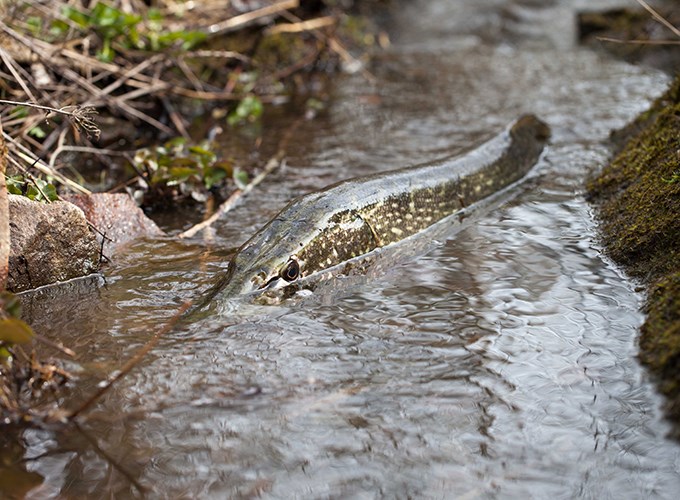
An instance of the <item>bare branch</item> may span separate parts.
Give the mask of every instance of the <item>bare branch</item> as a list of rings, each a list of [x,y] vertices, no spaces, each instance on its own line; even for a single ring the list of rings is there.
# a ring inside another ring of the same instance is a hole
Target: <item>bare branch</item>
[[[663,25],[671,31],[677,36],[680,37],[680,29],[677,28],[660,14],[653,8],[644,0],[637,0],[637,2],[651,14],[653,18]]]
[[[223,202],[215,213],[207,219],[193,226],[187,230],[179,234],[177,237],[181,239],[195,236],[199,232],[209,227],[218,220],[225,214],[233,209],[241,199],[248,194],[268,176],[272,172],[282,165],[286,154],[289,141],[304,119],[299,117],[285,132],[280,142],[277,151],[269,160],[261,172],[255,177],[242,189],[235,190],[227,200]]]
[[[274,25],[266,30],[266,34],[273,35],[283,33],[298,33],[307,31],[311,31],[334,25],[338,20],[332,16],[326,16],[313,19],[292,23]]]
[[[9,205],[5,179],[7,149],[4,141],[0,135],[0,291],[4,291],[7,282],[8,274],[8,265],[10,249]],[[0,121],[0,132],[2,129],[2,125]]]
[[[91,194],[91,191],[83,187],[47,165],[37,157],[27,148],[20,143],[16,141],[6,133],[2,131],[2,137],[16,148],[15,154],[29,166],[35,168],[43,174],[53,177],[61,183],[77,192],[85,194]],[[27,169],[19,163],[11,154],[6,157],[14,166],[23,171]]]
[[[282,0],[280,2],[233,17],[219,23],[214,24],[208,27],[206,31],[211,35],[220,34],[235,30],[243,27],[257,20],[289,10],[299,7],[299,0]]]
[[[79,415],[88,409],[95,403],[119,380],[125,376],[136,367],[139,363],[158,342],[162,336],[171,331],[191,305],[190,300],[182,304],[178,310],[163,327],[161,327],[143,347],[139,349],[135,355],[118,371],[111,374],[105,383],[101,385],[100,389],[75,410],[71,411],[67,418],[72,421]]]
[[[680,45],[680,40],[629,40],[619,39],[608,37],[604,37],[600,36],[595,38],[600,41],[607,42],[622,44],[650,45]]]

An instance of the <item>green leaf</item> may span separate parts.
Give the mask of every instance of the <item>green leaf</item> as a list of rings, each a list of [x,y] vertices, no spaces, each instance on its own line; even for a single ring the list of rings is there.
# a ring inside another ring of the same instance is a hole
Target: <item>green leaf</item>
[[[203,174],[203,180],[206,188],[209,189],[222,180],[227,177],[227,172],[222,169],[211,167],[205,167]]]
[[[246,120],[252,122],[258,119],[262,115],[263,107],[261,100],[255,96],[247,96],[241,100],[236,108],[229,116],[227,120],[230,125],[234,125]]]
[[[69,26],[66,22],[57,19],[57,20],[52,21],[49,31],[52,35],[56,36],[60,36],[68,32]]]
[[[36,187],[35,185],[31,184],[29,184],[26,191],[25,196],[32,200],[35,200],[40,197],[40,192]]]
[[[160,9],[152,7],[148,9],[147,14],[147,18],[151,21],[155,21],[159,22],[163,21],[164,17]]]
[[[190,31],[186,32],[180,31],[175,31],[171,32],[158,34],[157,41],[162,47],[167,47],[172,45],[178,41],[182,41],[182,50],[189,50],[201,43],[207,38],[207,34],[197,31]]]
[[[107,37],[103,40],[103,44],[102,48],[98,51],[96,55],[99,60],[103,62],[112,62],[115,56],[115,51],[112,50],[111,45],[111,39]]]
[[[99,1],[92,10],[91,12],[93,24],[102,27],[112,26],[120,23],[119,19],[125,16],[123,12]]]
[[[41,127],[37,126],[35,126],[28,131],[28,134],[38,139],[42,139],[46,137],[46,133]]]
[[[166,157],[162,157],[163,163],[168,165],[172,167],[186,167],[191,168],[196,171],[198,171],[199,167],[198,163],[195,159],[186,157],[179,157],[173,158],[168,156]]]
[[[29,113],[29,108],[25,106],[15,106],[13,110],[10,113],[10,117],[15,118],[25,118]]]
[[[158,184],[162,184],[166,183],[169,179],[169,175],[166,169],[162,168],[154,171],[149,181],[152,185]]]
[[[29,342],[33,336],[33,330],[23,321],[16,318],[7,318],[5,319],[0,319],[0,341],[15,344]]]
[[[239,189],[243,189],[248,185],[249,179],[247,172],[243,171],[239,169],[235,169],[233,177],[234,180]]]
[[[215,154],[204,147],[200,146],[193,146],[189,148],[189,151],[200,156],[206,156],[204,157],[214,158]]]
[[[219,161],[212,164],[212,168],[217,169],[223,170],[226,174],[228,176],[233,176],[234,171],[234,167],[232,163],[228,161]]]
[[[58,199],[58,195],[55,186],[52,184],[48,184],[43,187],[42,188],[43,192],[49,201],[57,201]]]
[[[187,142],[186,138],[179,136],[170,140],[165,143],[165,147],[168,149],[173,149],[178,148],[183,149]]]
[[[6,178],[6,184],[8,192],[12,194],[19,195],[23,195],[23,190],[25,185],[25,181],[19,177],[11,176]]]
[[[181,39],[183,40],[182,49],[185,50],[190,50],[206,40],[207,36],[205,33],[198,31],[191,31],[182,33]]]
[[[83,28],[87,28],[90,24],[91,18],[86,14],[72,7],[68,6],[62,6],[62,14],[76,24]]]
[[[31,33],[35,36],[39,34],[42,29],[42,18],[35,16],[31,16],[26,19],[26,23]]]
[[[188,167],[171,167],[169,171],[172,180],[185,180],[193,175],[198,174],[198,170],[194,168]]]
[[[35,179],[33,183],[29,183],[25,193],[25,196],[32,200],[39,201],[56,201],[58,197],[55,186],[41,179]]]
[[[16,318],[20,318],[21,314],[21,305],[20,300],[17,296],[12,293],[8,292],[0,292],[0,310],[4,309],[5,312],[10,316]]]

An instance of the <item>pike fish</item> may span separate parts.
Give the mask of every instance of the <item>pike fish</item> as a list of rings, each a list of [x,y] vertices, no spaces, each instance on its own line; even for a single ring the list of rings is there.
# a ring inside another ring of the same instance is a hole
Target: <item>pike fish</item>
[[[382,248],[387,247],[425,230],[439,221],[460,212],[523,179],[537,161],[550,135],[549,126],[533,115],[525,115],[508,126],[503,132],[464,155],[418,166],[346,180],[293,200],[268,223],[240,247],[231,262],[226,276],[211,295],[223,300],[246,294],[266,294],[279,289],[300,290],[313,277]]]

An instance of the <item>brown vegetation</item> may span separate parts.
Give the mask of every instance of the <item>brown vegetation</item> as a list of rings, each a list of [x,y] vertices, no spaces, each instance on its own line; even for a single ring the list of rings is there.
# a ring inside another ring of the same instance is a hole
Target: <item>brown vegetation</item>
[[[218,105],[232,123],[251,118],[260,112],[262,103],[282,102],[299,80],[293,78],[301,72],[334,70],[341,62],[362,67],[347,50],[343,38],[351,40],[352,31],[339,29],[351,18],[339,8],[325,6],[323,2],[302,2],[298,0],[276,0],[244,3],[221,0],[188,3],[178,0],[129,0],[77,2],[73,0],[46,2],[32,0],[4,6],[0,26],[0,98],[0,115],[9,149],[9,169],[29,175],[36,170],[74,191],[88,194],[82,174],[63,160],[74,155],[92,155],[103,168],[131,160],[140,143],[152,143],[178,135],[188,138],[192,118]],[[103,188],[120,188],[134,179],[117,179],[109,174]]]

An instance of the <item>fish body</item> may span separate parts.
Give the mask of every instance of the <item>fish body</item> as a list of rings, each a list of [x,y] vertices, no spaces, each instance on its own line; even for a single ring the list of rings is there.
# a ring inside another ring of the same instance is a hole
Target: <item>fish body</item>
[[[549,127],[534,115],[526,115],[517,120],[501,133],[477,148],[464,155],[427,164],[343,181],[293,200],[239,249],[230,263],[227,277],[215,293],[222,298],[287,287],[342,263],[395,243],[426,229],[435,223],[488,197],[523,178],[537,161],[549,137]]]

